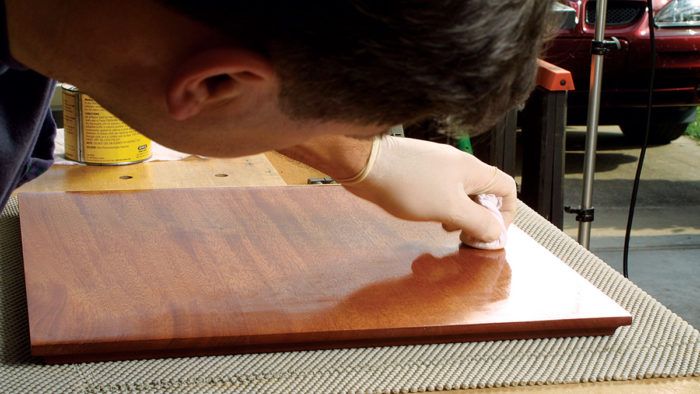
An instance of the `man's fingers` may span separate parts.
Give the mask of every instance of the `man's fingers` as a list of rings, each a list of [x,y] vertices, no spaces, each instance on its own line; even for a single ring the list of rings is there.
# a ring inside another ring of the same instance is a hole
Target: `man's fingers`
[[[515,181],[512,177],[495,167],[491,167],[480,173],[486,178],[482,178],[478,183],[480,186],[471,190],[465,190],[469,195],[492,194],[502,199],[502,204],[500,210],[503,216],[506,227],[510,225],[514,219],[517,209],[517,189]]]
[[[452,206],[453,211],[448,217],[443,220],[443,228],[448,231],[462,230],[462,236],[466,238],[481,242],[491,242],[498,239],[502,232],[502,228],[499,222],[489,210],[472,200],[465,193],[459,196],[457,203]]]
[[[456,231],[462,229],[460,227],[452,224],[442,223],[442,227],[445,231],[450,232]]]
[[[507,196],[502,196],[502,204],[500,210],[503,217],[506,228],[512,223],[515,218],[517,211],[517,193],[512,194]]]

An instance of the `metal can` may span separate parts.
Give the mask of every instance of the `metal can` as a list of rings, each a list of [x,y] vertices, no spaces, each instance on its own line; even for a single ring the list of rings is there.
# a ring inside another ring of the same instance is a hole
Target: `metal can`
[[[76,87],[66,84],[62,84],[63,113],[65,138],[65,155],[67,159],[91,165],[123,165],[141,162],[151,157],[151,141],[141,134],[131,128],[98,104],[95,100],[79,91]]]

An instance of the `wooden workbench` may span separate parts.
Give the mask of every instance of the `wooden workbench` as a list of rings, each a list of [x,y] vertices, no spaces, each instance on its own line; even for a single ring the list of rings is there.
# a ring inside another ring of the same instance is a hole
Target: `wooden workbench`
[[[249,186],[264,185],[268,186],[306,183],[306,178],[323,176],[318,172],[275,153],[236,159],[207,159],[191,158],[183,161],[165,162],[155,162],[119,167],[59,166],[52,167],[49,172],[38,179],[22,187],[17,191],[76,191],[99,190],[127,190],[173,188]],[[575,393],[616,393],[622,390],[632,393],[645,393],[649,392],[662,393],[693,393],[700,392],[700,377],[695,377],[684,378],[636,380],[632,381],[540,386],[488,389],[484,392],[503,393],[530,392],[535,393],[552,393],[564,390]]]

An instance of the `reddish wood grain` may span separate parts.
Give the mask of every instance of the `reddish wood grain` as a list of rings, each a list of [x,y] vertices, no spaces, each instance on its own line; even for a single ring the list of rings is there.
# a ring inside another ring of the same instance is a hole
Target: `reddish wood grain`
[[[572,335],[602,335],[631,322],[630,315],[516,227],[511,227],[507,251],[479,251],[460,246],[457,233],[446,233],[435,223],[412,223],[395,219],[371,204],[358,199],[338,187],[275,187],[267,188],[195,189],[89,193],[21,193],[20,209],[32,352],[53,362],[359,346]]]

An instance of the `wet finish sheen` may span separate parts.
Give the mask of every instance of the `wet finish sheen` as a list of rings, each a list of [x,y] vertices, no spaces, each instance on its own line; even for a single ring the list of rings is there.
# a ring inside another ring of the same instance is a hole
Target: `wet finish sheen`
[[[506,251],[482,251],[459,246],[458,233],[445,233],[438,224],[405,222],[335,186],[309,187],[225,188],[79,193],[26,193],[19,195],[32,353],[54,362],[345,347],[555,336],[609,334],[632,320],[629,314],[513,225]]]

